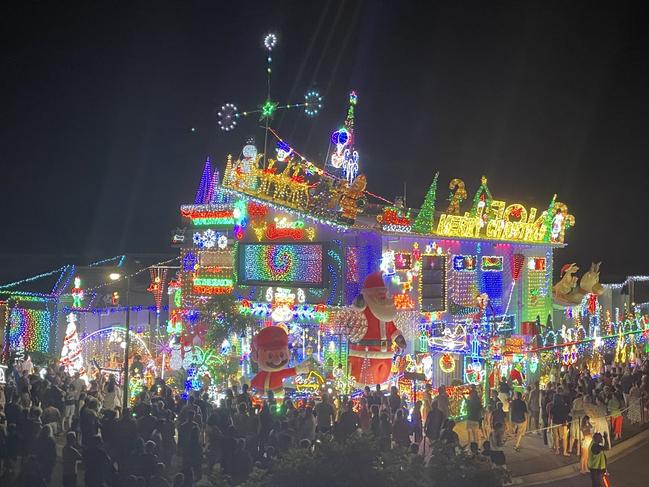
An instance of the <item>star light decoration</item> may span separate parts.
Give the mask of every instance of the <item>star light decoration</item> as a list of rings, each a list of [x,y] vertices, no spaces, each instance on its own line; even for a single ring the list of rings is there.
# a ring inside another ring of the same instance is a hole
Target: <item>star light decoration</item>
[[[275,101],[271,97],[270,92],[272,68],[272,52],[278,43],[278,36],[274,33],[268,33],[263,38],[263,45],[264,49],[267,53],[267,93],[265,102],[256,109],[251,110],[239,111],[238,107],[231,103],[225,103],[217,113],[218,121],[218,125],[221,130],[228,132],[235,129],[237,125],[238,119],[253,114],[259,113],[259,121],[266,121],[266,129],[268,129],[268,123],[274,116],[276,111],[282,109],[303,108],[305,115],[309,117],[314,117],[321,111],[323,98],[317,90],[311,89],[304,94],[304,102],[300,103],[286,104],[281,104]]]

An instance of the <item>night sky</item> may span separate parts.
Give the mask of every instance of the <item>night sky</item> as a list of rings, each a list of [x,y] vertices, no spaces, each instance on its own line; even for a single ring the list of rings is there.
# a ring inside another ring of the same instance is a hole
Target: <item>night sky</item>
[[[649,273],[646,241],[639,236],[647,231],[649,139],[649,35],[641,2],[435,2],[424,10],[425,2],[333,1],[257,2],[214,2],[44,2],[15,2],[0,15],[2,41],[0,130],[1,186],[4,223],[0,254],[47,254],[56,259],[103,257],[126,252],[169,252],[170,231],[179,223],[179,204],[192,202],[206,156],[223,166],[227,153],[237,154],[250,134],[263,144],[263,134],[255,117],[244,119],[233,133],[218,130],[216,112],[225,101],[235,103],[241,110],[254,108],[265,99],[265,56],[260,39],[271,30],[280,36],[274,55],[273,98],[281,102],[300,102],[308,88],[317,88],[324,96],[325,107],[316,119],[308,119],[296,110],[281,113],[272,124],[294,147],[315,160],[325,156],[330,132],[344,121],[349,89],[358,91],[356,130],[361,170],[368,175],[369,189],[392,200],[407,185],[407,205],[418,208],[436,170],[440,171],[438,207],[446,206],[448,182],[456,176],[464,180],[471,198],[484,173],[495,198],[545,209],[555,191],[578,222],[567,234],[568,248],[555,253],[558,266],[573,260],[584,269],[593,260],[602,260],[602,281],[617,280],[628,274]]]

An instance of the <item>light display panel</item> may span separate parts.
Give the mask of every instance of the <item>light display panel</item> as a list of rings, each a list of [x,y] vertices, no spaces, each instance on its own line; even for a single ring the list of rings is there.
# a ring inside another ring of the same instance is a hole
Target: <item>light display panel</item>
[[[292,283],[312,287],[321,287],[323,283],[323,245],[315,244],[242,244],[240,254],[240,284]]]
[[[9,342],[11,348],[23,348],[28,351],[49,352],[50,330],[52,324],[51,315],[48,310],[41,310],[25,309],[16,307],[11,309],[9,317],[10,326],[9,333]]]
[[[500,272],[503,270],[503,256],[481,256],[481,270],[485,272],[491,272],[489,271]]]
[[[468,255],[454,255],[452,260],[453,266],[454,271],[476,271],[476,256]]]
[[[547,311],[546,306],[546,301],[548,297],[548,285],[546,281],[546,259],[541,257],[531,257],[528,261],[528,269],[525,284],[524,295],[526,300],[525,313],[524,317],[526,321],[534,321],[538,315],[543,320],[545,320]]]
[[[446,256],[425,254],[421,256],[422,262],[422,266],[420,282],[420,305],[421,311],[429,312],[436,311],[444,311],[446,307]]]
[[[483,285],[482,289],[489,297],[489,302],[495,313],[502,313],[503,311],[502,301],[503,289],[503,274],[500,272],[484,272],[482,275],[482,281]]]

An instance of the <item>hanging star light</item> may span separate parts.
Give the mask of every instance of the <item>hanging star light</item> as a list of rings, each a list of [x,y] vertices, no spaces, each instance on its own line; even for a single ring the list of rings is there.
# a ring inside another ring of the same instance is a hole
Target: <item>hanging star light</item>
[[[269,99],[260,107],[260,119],[258,120],[272,119],[275,112],[278,108],[279,104]]]

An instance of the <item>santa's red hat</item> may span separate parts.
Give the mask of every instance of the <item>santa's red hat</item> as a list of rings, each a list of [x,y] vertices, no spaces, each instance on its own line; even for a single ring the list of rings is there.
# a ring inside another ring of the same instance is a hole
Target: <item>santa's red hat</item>
[[[363,289],[384,288],[386,287],[382,276],[382,272],[378,271],[367,276],[363,284]]]
[[[263,349],[272,350],[284,348],[288,346],[288,336],[286,332],[282,327],[276,326],[272,326],[261,329],[253,338],[252,343],[252,349]]]
[[[561,276],[563,276],[566,272],[572,265],[573,264],[564,264],[566,265],[562,266],[560,273]]]

